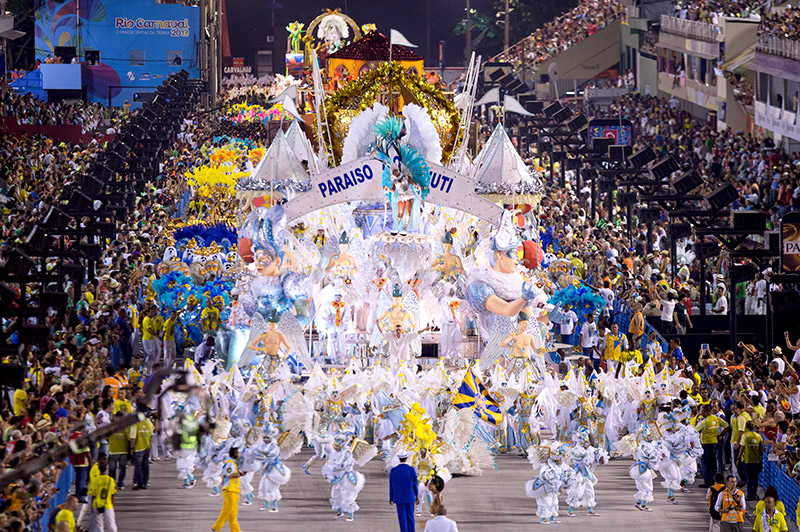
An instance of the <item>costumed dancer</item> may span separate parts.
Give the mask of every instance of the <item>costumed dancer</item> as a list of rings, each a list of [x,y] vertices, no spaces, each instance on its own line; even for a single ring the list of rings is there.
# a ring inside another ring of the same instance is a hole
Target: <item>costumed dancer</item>
[[[441,357],[446,358],[458,358],[460,346],[462,339],[462,327],[460,307],[461,303],[459,299],[455,296],[455,287],[449,283],[445,283],[445,294],[440,303],[441,313]],[[446,235],[450,235],[449,231]]]
[[[582,430],[577,433],[577,442],[570,450],[570,456],[575,474],[575,480],[572,485],[567,491],[568,515],[574,516],[574,507],[587,506],[589,516],[595,516],[599,515],[594,510],[596,506],[594,485],[598,482],[594,470],[597,465],[606,463],[608,456],[606,452],[590,445],[588,431]]]
[[[527,313],[520,312],[517,317],[517,330],[509,335],[500,342],[500,346],[509,349],[511,362],[510,371],[520,371],[528,361],[534,358],[534,354],[537,350],[534,341],[533,336],[527,333],[529,321]],[[533,362],[541,377],[545,372],[544,362],[541,356],[537,356]]]
[[[555,524],[560,522],[555,519],[558,515],[558,493],[562,486],[562,468],[560,462],[560,457],[556,452],[546,447],[531,447],[528,452],[528,456],[534,468],[539,470],[539,474],[530,479],[525,485],[526,496],[535,499],[537,504],[537,515],[540,519],[540,524]],[[550,455],[546,457],[541,454]],[[551,442],[551,446],[556,445]],[[541,463],[544,458],[544,464]]]
[[[638,446],[634,454],[634,463],[630,468],[630,476],[635,482],[637,490],[635,495],[636,503],[636,508],[642,511],[651,512],[652,510],[647,504],[653,500],[653,481],[656,476],[657,450],[654,444],[648,441],[642,441]]]
[[[331,279],[340,284],[349,285],[352,283],[352,279],[357,270],[357,262],[355,258],[348,253],[350,242],[348,234],[345,231],[341,233],[338,243],[338,252],[332,257],[325,270],[325,272]]]
[[[277,441],[277,429],[270,426],[264,436],[264,443],[257,448],[256,458],[261,464],[261,477],[258,487],[258,497],[264,501],[264,505],[260,510],[268,510],[273,513],[278,512],[278,502],[281,498],[280,487],[288,482],[291,478],[291,471],[281,460],[281,451]]]
[[[531,421],[532,421],[532,413],[536,399],[535,390],[533,383],[529,383],[525,390],[521,392],[516,401],[515,408],[517,419],[517,433],[515,438],[519,448],[520,455],[527,455],[530,447],[536,443],[538,435],[533,433]]]
[[[348,446],[350,440],[350,436],[340,434],[334,439],[333,450],[326,465],[322,469],[322,475],[332,484],[330,500],[332,509],[336,511],[335,519],[346,515],[346,521],[354,521],[354,513],[360,509],[356,502],[357,496],[363,488],[365,481],[365,476],[358,471],[354,471],[355,461],[352,453]]]
[[[279,322],[280,318],[276,310],[273,309],[268,316],[268,329],[251,340],[247,347],[263,354],[265,358],[262,363],[269,361],[269,367],[268,372],[275,368],[280,359],[280,352],[282,348],[287,355],[291,349],[287,336],[276,329]]]
[[[255,455],[256,446],[258,443],[260,428],[250,428],[245,437],[246,444],[244,452],[240,453],[239,465],[239,470],[242,474],[241,481],[241,490],[240,494],[245,497],[245,505],[251,505],[254,489],[252,482],[259,465]]]
[[[686,424],[679,424],[677,430],[676,435],[682,451],[683,455],[679,463],[681,475],[681,492],[688,493],[689,491],[687,485],[694,483],[698,468],[697,461],[703,454],[703,450],[699,434],[693,426]]]
[[[658,456],[656,464],[656,469],[663,478],[662,485],[667,491],[667,501],[673,504],[678,504],[674,496],[675,491],[681,489],[681,481],[680,462],[683,457],[680,445],[675,439],[674,434],[668,433],[658,441]]]
[[[314,455],[305,462],[302,467],[305,473],[310,475],[310,467],[314,465],[320,458],[329,458],[333,452],[332,444],[333,440],[332,434],[334,433],[337,427],[341,426],[342,418],[342,411],[336,407],[340,404],[338,401],[338,392],[334,391],[331,395],[336,397],[332,401],[325,400],[321,397],[317,398],[314,404],[313,425],[313,429],[310,434],[307,431],[306,436],[310,444],[314,449]]]
[[[419,214],[423,201],[429,192],[430,178],[430,171],[423,155],[414,148],[406,144],[401,144],[401,137],[406,133],[402,118],[391,116],[387,116],[376,123],[373,130],[378,138],[371,148],[372,153],[384,164],[382,183],[385,192],[392,205],[394,230],[404,232],[417,232],[419,225]],[[395,164],[395,157],[399,158],[401,164]]]
[[[180,421],[180,447],[176,454],[176,465],[179,480],[183,481],[182,487],[186,489],[191,489],[195,486],[196,482],[194,475],[193,475],[197,458],[198,439],[197,436],[199,424],[193,414],[189,414],[178,418]],[[178,414],[187,408],[187,404],[177,406]]]
[[[437,272],[442,280],[450,282],[455,282],[461,276],[466,274],[460,257],[452,253],[453,241],[452,233],[449,230],[444,233],[442,240],[443,254],[438,256],[432,263],[431,268]]]
[[[328,357],[332,357],[339,361],[343,361],[346,354],[346,350],[344,340],[345,333],[350,325],[350,310],[342,299],[343,293],[342,288],[334,288],[333,300],[330,305],[323,309],[322,321],[327,342],[326,353]]]

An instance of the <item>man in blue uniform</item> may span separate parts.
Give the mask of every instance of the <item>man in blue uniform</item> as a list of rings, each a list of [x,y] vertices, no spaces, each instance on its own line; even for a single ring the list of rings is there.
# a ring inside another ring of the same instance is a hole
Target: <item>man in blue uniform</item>
[[[415,469],[406,463],[408,456],[407,451],[403,450],[397,455],[401,463],[391,469],[390,476],[390,504],[396,505],[400,528],[401,532],[415,532],[414,508],[418,503],[418,481]]]

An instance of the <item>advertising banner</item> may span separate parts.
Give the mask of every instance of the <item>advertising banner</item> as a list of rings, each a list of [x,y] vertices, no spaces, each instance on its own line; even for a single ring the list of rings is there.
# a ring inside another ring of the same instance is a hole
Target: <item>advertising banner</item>
[[[152,0],[69,0],[63,3],[43,2],[35,14],[35,55],[43,61],[48,54],[54,56],[56,46],[76,47],[77,56],[85,58],[87,52],[97,52],[100,60],[82,61],[83,84],[87,87],[87,97],[92,101],[121,105],[126,100],[134,102],[133,93],[152,91],[170,74],[186,69],[192,77],[198,77],[196,45],[199,28],[199,9],[195,6],[156,3]]]

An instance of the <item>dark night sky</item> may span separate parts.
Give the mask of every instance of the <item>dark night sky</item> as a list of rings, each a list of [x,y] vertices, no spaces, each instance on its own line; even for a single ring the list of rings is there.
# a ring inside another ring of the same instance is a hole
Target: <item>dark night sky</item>
[[[454,35],[453,28],[463,16],[465,0],[410,0],[406,1],[368,0],[277,0],[283,7],[275,10],[275,23],[279,30],[277,40],[281,43],[278,52],[284,53],[287,32],[283,28],[291,21],[298,20],[306,25],[325,9],[340,8],[360,25],[374,23],[379,31],[387,35],[391,28],[399,30],[413,43],[419,46],[418,52],[426,58],[426,21],[430,19],[430,57],[432,63],[438,55],[438,44],[441,39],[447,42],[447,65],[459,65],[463,56],[464,37]],[[228,15],[232,55],[245,57],[245,63],[252,64],[256,50],[267,48],[266,37],[269,33],[271,25],[271,0],[226,0]],[[492,0],[471,0],[472,7],[488,13],[492,9]]]

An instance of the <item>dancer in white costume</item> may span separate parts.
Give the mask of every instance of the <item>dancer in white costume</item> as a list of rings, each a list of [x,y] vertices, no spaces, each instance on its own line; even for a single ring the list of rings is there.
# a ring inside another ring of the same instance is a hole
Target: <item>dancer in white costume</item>
[[[598,464],[604,464],[608,459],[608,455],[605,451],[589,445],[589,433],[584,429],[577,433],[577,443],[571,448],[569,456],[572,462],[575,475],[574,483],[567,490],[568,516],[574,516],[574,508],[584,506],[588,507],[588,515],[593,516],[599,515],[594,510],[596,506],[594,485],[598,482],[594,470]]]
[[[348,329],[350,325],[350,308],[343,300],[343,289],[336,287],[334,291],[333,301],[321,310],[322,314],[322,318],[323,330],[327,339],[327,345],[326,352],[327,356],[335,358],[338,361],[343,361],[346,354],[346,350],[344,340],[345,333]]]
[[[281,451],[277,441],[277,430],[270,426],[263,438],[263,443],[259,445],[256,454],[256,458],[261,464],[261,476],[258,488],[258,498],[264,501],[264,505],[260,510],[268,510],[273,513],[278,512],[278,502],[281,498],[280,487],[291,480],[291,470],[280,460]]]
[[[630,468],[630,476],[634,480],[637,490],[635,496],[637,509],[649,512],[653,510],[646,505],[653,500],[653,481],[657,475],[655,470],[657,458],[657,450],[654,444],[648,441],[642,441],[638,446],[635,452],[634,457],[635,462]]]
[[[554,524],[559,522],[555,519],[558,517],[558,493],[562,486],[562,471],[559,459],[555,456],[551,456],[544,465],[541,466],[539,473],[528,481],[525,486],[525,491],[527,496],[536,500],[537,506],[537,514],[542,524]],[[539,448],[530,447],[529,455],[538,452]]]
[[[455,295],[455,287],[449,283],[445,283],[445,294],[440,303],[441,317],[441,351],[440,356],[444,358],[455,358],[459,356],[462,334],[461,309],[460,311],[461,301]]]
[[[322,469],[322,475],[332,484],[330,502],[332,509],[336,511],[335,519],[346,515],[346,521],[353,521],[355,512],[360,508],[356,502],[358,495],[363,488],[365,481],[365,476],[358,471],[354,471],[355,461],[352,453],[348,447],[349,437],[338,434],[333,443],[333,452],[328,461]]]

